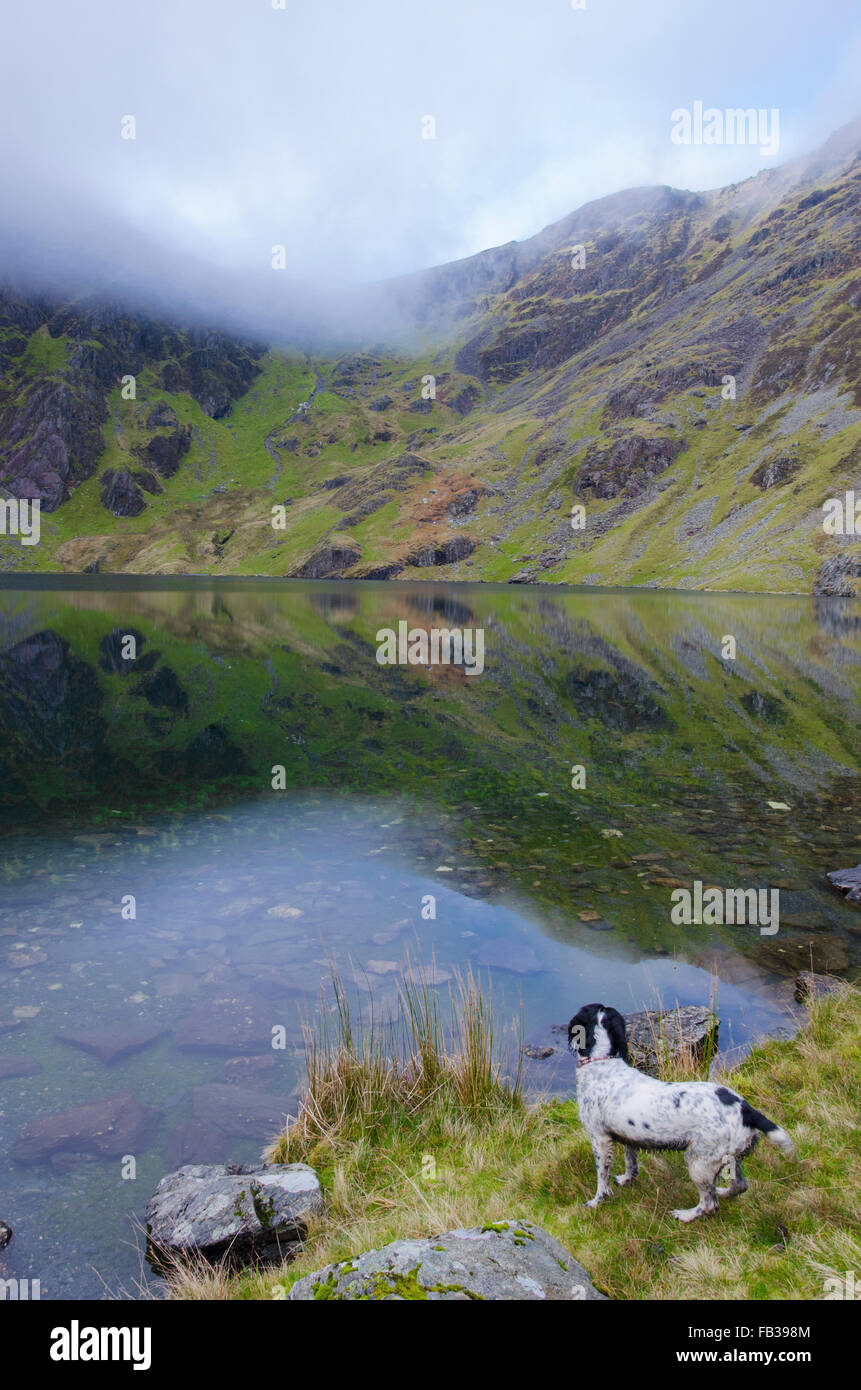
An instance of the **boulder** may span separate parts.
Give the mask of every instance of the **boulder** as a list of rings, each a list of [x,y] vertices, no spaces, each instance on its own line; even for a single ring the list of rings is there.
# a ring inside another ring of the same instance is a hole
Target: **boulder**
[[[480,1228],[454,1230],[428,1239],[398,1240],[378,1250],[366,1252],[356,1258],[327,1266],[300,1279],[289,1292],[290,1301],[335,1300],[362,1300],[399,1301],[420,1300],[455,1301],[604,1300],[585,1271],[563,1246],[532,1223],[506,1219]]]
[[[861,903],[861,863],[855,867],[830,872],[826,875],[834,887],[845,892],[847,902]]]
[[[630,1064],[655,1076],[659,1071],[659,1057],[665,1057],[670,1061],[681,1055],[692,1053],[697,1060],[701,1060],[707,1050],[714,1052],[717,1048],[719,1021],[708,1006],[687,1005],[664,1011],[649,1010],[625,1016]]]
[[[248,1165],[185,1165],[162,1179],[147,1206],[145,1218],[150,1262],[157,1268],[166,1255],[196,1254],[212,1260],[227,1258],[232,1265],[281,1260],[296,1252],[311,1219],[323,1215],[323,1203],[319,1180],[312,1167],[299,1163]]]
[[[155,1110],[142,1106],[128,1090],[107,1097],[45,1116],[31,1122],[21,1129],[11,1149],[11,1158],[17,1162],[37,1162],[47,1160],[57,1152],[88,1153],[104,1157],[140,1151],[158,1115]]]
[[[130,625],[123,627],[116,627],[101,639],[99,645],[100,654],[99,667],[108,674],[126,675],[133,671],[141,671],[141,661],[146,660],[141,654],[146,643],[146,639],[140,630]],[[135,656],[126,656],[123,652],[131,650],[128,639],[133,637]],[[149,652],[150,665],[154,664],[153,654]]]
[[[192,435],[191,426],[185,426],[168,435],[156,435],[147,444],[145,454],[150,465],[161,478],[171,478],[178,471],[182,457],[190,450]]]
[[[133,517],[139,515],[144,509],[146,505],[142,491],[133,478],[129,470],[107,470],[101,477],[100,499],[104,507],[117,517]]]
[[[822,997],[839,992],[843,982],[834,977],[810,971],[801,971],[795,981],[794,997],[800,1003],[806,1003],[815,998]]]
[[[162,665],[148,674],[134,688],[134,694],[143,696],[151,706],[158,708],[165,708],[184,716],[188,714],[189,705],[187,695],[172,668],[166,665]]]

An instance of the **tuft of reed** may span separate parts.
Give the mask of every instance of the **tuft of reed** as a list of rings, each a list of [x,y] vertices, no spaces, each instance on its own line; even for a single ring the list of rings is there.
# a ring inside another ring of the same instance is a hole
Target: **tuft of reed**
[[[297,1116],[269,1152],[276,1161],[292,1161],[321,1142],[335,1146],[435,1115],[456,1115],[460,1122],[481,1123],[499,1113],[523,1108],[519,1044],[514,1076],[503,1074],[505,1056],[499,1046],[491,1000],[470,970],[456,974],[446,1016],[427,969],[407,962],[399,982],[397,1017],[356,1019],[340,976],[332,969],[333,1003],[304,1028],[306,1081]]]

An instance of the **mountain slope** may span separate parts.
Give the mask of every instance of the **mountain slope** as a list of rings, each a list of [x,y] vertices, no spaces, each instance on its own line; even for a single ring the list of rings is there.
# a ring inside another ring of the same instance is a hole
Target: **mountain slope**
[[[385,295],[424,343],[411,354],[379,344],[337,359],[311,358],[160,324],[97,305],[49,306],[19,294],[0,300],[4,384],[0,402],[0,478],[15,495],[45,498],[40,546],[0,538],[2,568],[458,578],[799,591],[856,591],[861,571],[858,537],[824,534],[822,503],[861,485],[861,123],[855,122],[811,157],[716,192],[696,195],[667,188],[635,189],[593,202],[533,238],[385,286]],[[137,374],[137,399],[125,400],[118,380],[128,371]],[[585,526],[572,530],[571,505],[585,507]],[[55,465],[58,436],[65,450],[65,472]]]

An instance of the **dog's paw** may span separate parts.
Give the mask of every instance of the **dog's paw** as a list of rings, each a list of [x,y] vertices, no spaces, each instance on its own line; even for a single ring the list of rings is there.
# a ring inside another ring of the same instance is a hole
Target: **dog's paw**
[[[675,1219],[682,1222],[689,1223],[698,1218],[701,1214],[699,1207],[695,1207],[688,1209],[672,1209],[671,1214]]]
[[[617,1185],[622,1186],[628,1185],[634,1181],[634,1177],[626,1174],[615,1175],[614,1181]]]
[[[584,1202],[583,1205],[588,1208],[593,1209],[597,1208],[602,1201],[606,1200],[610,1197],[610,1193],[599,1195],[597,1195],[591,1199]]]
[[[717,1202],[713,1206],[705,1207],[699,1205],[689,1209],[673,1209],[671,1213],[677,1220],[688,1223],[693,1221],[705,1215],[716,1215],[719,1209]]]

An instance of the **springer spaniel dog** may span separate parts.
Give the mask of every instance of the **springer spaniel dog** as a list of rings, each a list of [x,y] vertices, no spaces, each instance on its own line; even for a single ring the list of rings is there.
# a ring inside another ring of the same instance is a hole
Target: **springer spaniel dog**
[[[628,1066],[625,1021],[616,1009],[598,1003],[582,1007],[569,1023],[568,1048],[578,1059],[577,1094],[580,1119],[590,1138],[597,1169],[597,1192],[585,1205],[592,1208],[611,1196],[610,1174],[614,1142],[625,1146],[625,1172],[614,1179],[619,1186],[631,1183],[638,1175],[637,1149],[684,1150],[688,1172],[700,1195],[696,1207],[672,1210],[672,1216],[685,1223],[718,1210],[718,1197],[733,1197],[747,1190],[740,1161],[752,1151],[761,1134],[788,1154],[794,1149],[788,1134],[727,1087],[709,1082],[664,1083]],[[717,1176],[729,1164],[730,1186],[716,1189]]]

